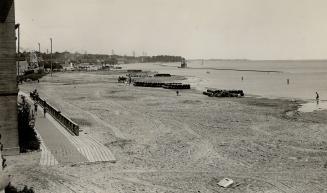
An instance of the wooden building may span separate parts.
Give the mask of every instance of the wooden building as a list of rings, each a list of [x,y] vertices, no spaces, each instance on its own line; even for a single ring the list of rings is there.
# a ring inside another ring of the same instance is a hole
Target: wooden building
[[[1,0],[0,3],[0,133],[2,137],[1,141],[4,146],[4,155],[11,155],[19,153],[18,133],[17,114],[17,96],[18,92],[16,70],[16,44],[15,25],[14,0]]]

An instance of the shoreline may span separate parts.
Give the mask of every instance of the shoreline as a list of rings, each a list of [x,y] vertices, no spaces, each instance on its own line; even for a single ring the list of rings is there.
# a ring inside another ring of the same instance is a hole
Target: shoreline
[[[277,63],[275,67],[267,68],[265,63],[257,63],[252,67],[251,63],[246,63],[244,66],[240,64],[230,64],[222,62],[220,63],[209,63],[204,66],[199,66],[202,64],[198,62],[190,63],[190,67],[200,67],[200,69],[178,69],[178,63],[149,64],[145,65],[141,64],[134,64],[122,65],[123,69],[135,68],[152,70],[156,70],[161,72],[187,76],[203,78],[203,82],[198,83],[195,81],[195,87],[197,84],[204,89],[207,87],[233,89],[231,88],[242,89],[251,93],[264,96],[264,97],[275,98],[284,97],[297,100],[300,99],[309,102],[313,99],[315,99],[315,92],[318,91],[322,100],[326,100],[327,95],[321,80],[323,75],[318,71],[322,64],[319,63],[310,70],[305,71],[304,64],[299,64],[300,66],[299,70],[293,69],[296,67],[288,63],[284,65]],[[230,71],[230,72],[205,70],[201,69],[201,68],[206,66],[216,68],[245,69],[255,69],[267,71],[283,71],[286,73],[264,73],[246,72]],[[305,76],[311,79],[306,81],[301,78]],[[240,81],[242,77],[244,77],[244,81]],[[287,80],[291,81],[287,85]]]
[[[316,111],[327,111],[327,100],[320,100],[318,101],[324,104],[323,108],[317,107],[318,108],[310,107],[315,105],[317,100],[313,99],[292,98],[286,97],[271,96],[267,96],[256,94],[246,93],[245,91],[245,97],[257,98],[258,99],[284,100],[292,102],[300,102],[300,104],[297,110],[298,110],[305,113]],[[195,90],[199,93],[201,93],[206,90],[209,89],[224,89],[229,90],[226,88],[219,88],[205,87],[203,88],[199,86],[195,86],[196,82],[203,81],[200,77],[192,76],[172,75],[173,77],[177,77],[176,81],[177,80],[178,80],[183,83],[190,84],[191,86],[191,90]],[[87,72],[89,71],[70,71],[72,72],[67,71],[62,73],[83,73],[96,74],[101,75],[101,74],[105,75],[108,71],[93,71]],[[122,70],[118,70],[110,71],[109,70],[109,74],[117,74],[124,75],[128,73],[126,69]],[[142,69],[139,69],[146,73],[154,74],[159,72],[155,71],[151,71]],[[300,110],[301,106],[305,106],[306,105],[311,105],[307,110],[303,111]],[[162,65],[163,64],[156,64],[158,65]]]
[[[282,71],[266,70],[258,70],[252,69],[254,70],[248,69],[244,69],[228,68],[222,68],[206,67],[187,67],[183,69],[196,69],[209,70],[226,71],[239,71],[252,72],[269,73],[285,73]],[[157,65],[165,67],[175,67],[179,68],[179,66],[173,66],[167,65],[160,63],[155,63],[155,65]]]
[[[282,100],[286,100],[292,102],[294,102],[295,101],[300,103],[297,109],[299,111],[304,113],[318,111],[327,111],[327,100],[319,100],[320,104],[319,108],[316,104],[316,100],[312,99],[312,100],[307,99],[307,100],[299,98],[278,97],[269,96],[257,95],[258,94],[245,93],[245,97],[255,98],[260,99]],[[195,81],[195,80],[200,81],[198,80],[202,78],[196,77],[185,76],[186,80],[185,83],[191,84],[191,89],[192,87],[200,93],[208,89],[218,89],[216,88],[205,87],[205,89],[200,88],[202,87],[193,86]],[[203,80],[199,80],[201,81],[203,81]]]
[[[248,93],[245,92],[245,97],[255,98],[260,99],[281,100],[283,100],[291,102],[298,102],[300,103],[297,110],[304,113],[308,113],[316,111],[327,111],[327,100],[319,100],[320,104],[322,103],[323,105],[322,107],[318,107],[318,105],[315,109],[316,100],[314,99],[291,98],[287,97],[269,96]],[[186,83],[191,85],[191,90],[194,90],[198,92],[196,93],[201,93],[206,90],[209,89],[219,89],[217,88],[205,87],[203,88],[199,86],[195,86],[195,82],[204,81],[200,77],[192,76],[172,75],[173,77],[177,77],[176,81],[177,80],[178,80],[183,83]],[[108,71],[95,71],[91,72],[85,71],[73,71],[69,72],[62,72],[65,73],[83,73],[96,74],[101,75],[101,74],[105,75]],[[122,70],[118,70],[110,71],[109,70],[109,74],[118,74],[116,73],[123,75],[128,73],[126,69]],[[139,69],[146,73],[154,74],[159,72],[155,71],[151,71],[142,69]],[[302,111],[301,109],[303,106],[307,106],[306,109]],[[229,89],[223,88],[218,88],[220,89],[224,89],[228,90]],[[158,65],[162,65],[163,64],[156,64]]]
[[[245,97],[251,97],[260,99],[261,98],[265,98],[273,100],[275,99],[279,99],[291,101],[293,102],[294,101],[300,102],[300,104],[297,110],[306,113],[306,112],[323,111],[327,111],[327,100],[319,100],[318,105],[317,106],[317,101],[314,99],[291,98],[287,97],[281,97],[275,96],[277,97],[271,96],[267,96],[255,94],[247,93],[245,91]],[[203,90],[202,87],[196,86],[194,86],[195,82],[199,81],[203,81],[201,78],[193,76],[185,76],[186,80],[185,83],[191,84],[191,87],[195,88],[196,91],[202,92],[208,89],[218,89],[216,88],[205,87]]]

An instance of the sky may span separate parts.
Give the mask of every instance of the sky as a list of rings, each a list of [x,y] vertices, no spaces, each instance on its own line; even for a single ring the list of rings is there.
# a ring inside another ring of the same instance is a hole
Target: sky
[[[327,59],[327,0],[321,0],[16,0],[16,22],[21,24],[21,46],[27,50],[37,50],[40,42],[42,53],[50,48],[50,37],[53,38],[53,50],[86,53],[111,54],[113,49],[115,54],[124,55],[132,55],[134,50],[138,57],[145,51],[148,55],[180,55],[190,59],[265,59],[269,60],[290,59]]]

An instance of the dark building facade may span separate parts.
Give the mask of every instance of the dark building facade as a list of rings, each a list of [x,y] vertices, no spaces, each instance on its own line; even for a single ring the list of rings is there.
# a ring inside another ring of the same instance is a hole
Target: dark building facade
[[[19,153],[18,140],[17,110],[17,98],[18,90],[16,76],[16,44],[15,25],[14,0],[0,0],[0,133],[2,137],[1,141],[4,146],[4,154],[6,155],[15,154]]]

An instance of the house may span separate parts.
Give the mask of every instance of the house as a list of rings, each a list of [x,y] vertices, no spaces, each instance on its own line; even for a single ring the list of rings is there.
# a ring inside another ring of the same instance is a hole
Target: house
[[[25,71],[27,71],[29,69],[29,65],[27,61],[25,60],[26,61],[21,61],[17,62],[19,61],[16,62],[17,66],[17,75],[24,75]]]
[[[126,64],[127,62],[126,58],[117,58],[117,64]]]
[[[71,63],[68,63],[62,64],[64,72],[65,71],[74,71],[75,69],[73,63],[69,62]]]

